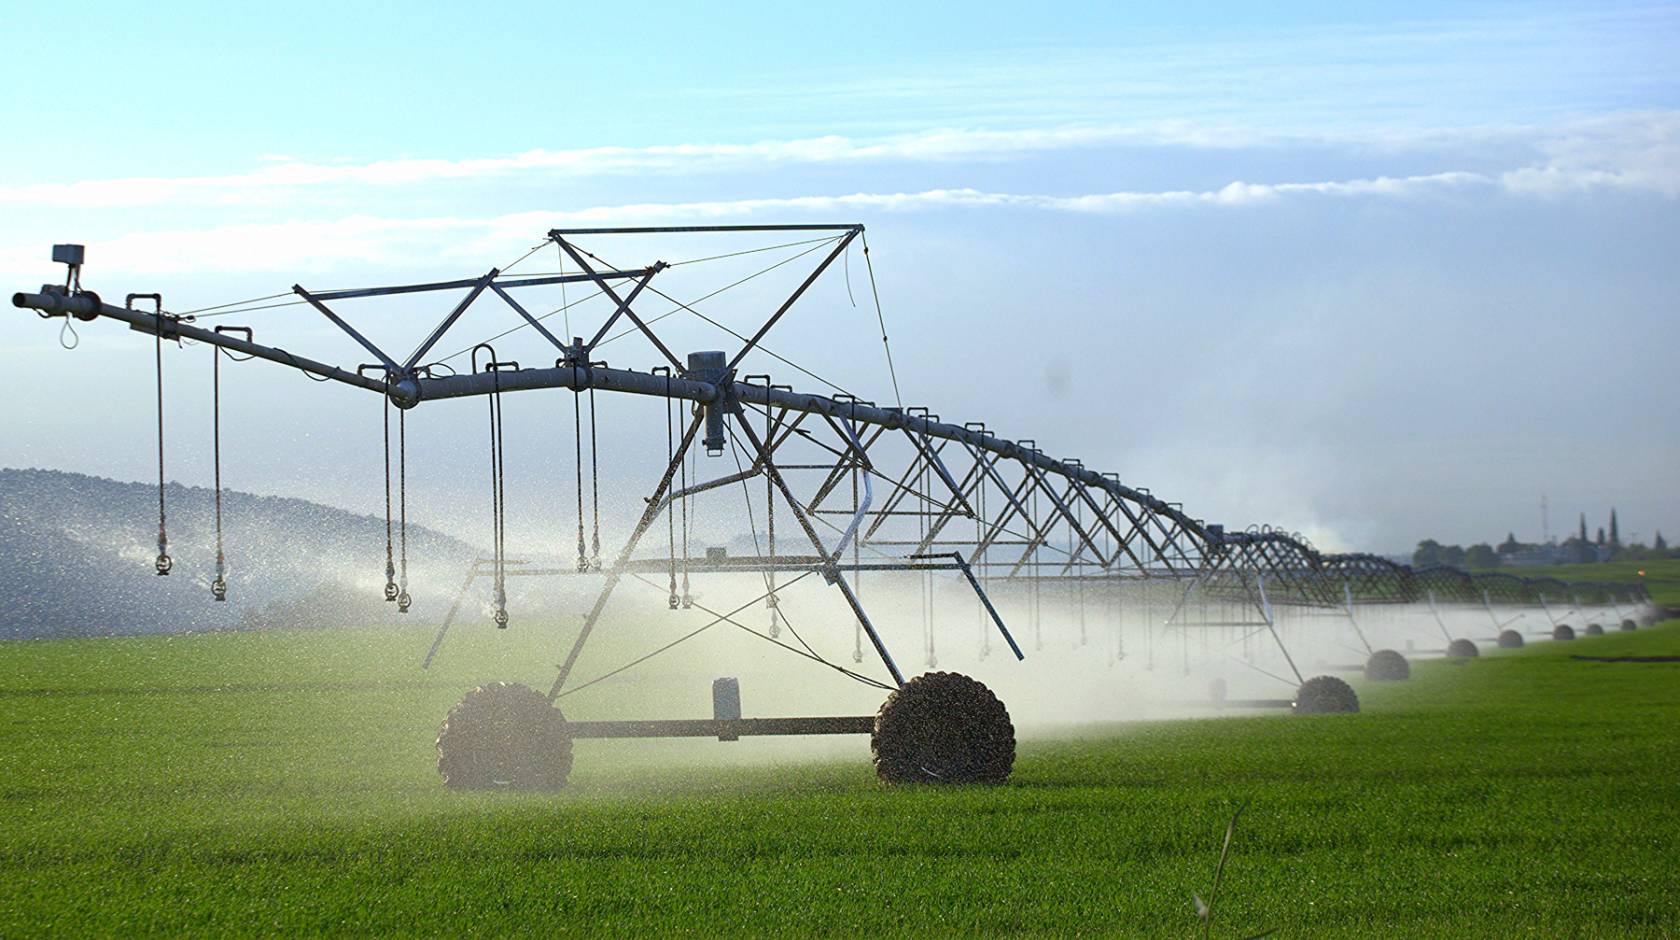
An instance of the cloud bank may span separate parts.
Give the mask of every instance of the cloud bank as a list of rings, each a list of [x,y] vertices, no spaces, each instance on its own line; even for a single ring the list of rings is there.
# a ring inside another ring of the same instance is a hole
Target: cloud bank
[[[1109,125],[1008,130],[951,129],[859,140],[837,135],[738,144],[688,143],[633,148],[612,146],[562,150],[535,149],[512,155],[459,159],[392,159],[363,163],[308,162],[284,155],[264,155],[263,165],[246,172],[205,176],[124,178],[0,186],[0,204],[100,208],[190,204],[231,205],[282,201],[305,191],[331,189],[386,189],[464,181],[488,182],[569,178],[618,173],[701,173],[732,169],[884,162],[944,163],[1015,158],[1035,154],[1130,145],[1165,147],[1273,146],[1285,140],[1242,130],[1193,129],[1176,125],[1134,126]],[[1386,147],[1503,141],[1520,143],[1539,155],[1534,165],[1512,169],[1501,182],[1509,188],[1541,193],[1611,186],[1648,188],[1672,196],[1680,192],[1680,111],[1658,111],[1582,120],[1545,127],[1491,127],[1415,134],[1406,139],[1366,135],[1347,138],[1341,142]],[[1339,186],[1390,185],[1382,179],[1344,183],[1281,184],[1277,192]],[[1200,201],[1198,193],[1135,193],[1143,202]],[[1239,191],[1222,192],[1217,201],[1244,199]],[[1460,175],[1449,171],[1432,175],[1444,178]]]
[[[1560,162],[1493,174],[1463,171],[1332,181],[1264,183],[1238,181],[1210,190],[1121,191],[1066,196],[996,192],[970,188],[663,203],[636,203],[571,210],[529,211],[478,218],[453,216],[402,218],[363,214],[334,219],[224,225],[197,229],[133,232],[92,245],[101,268],[164,274],[210,267],[240,271],[312,271],[344,264],[382,263],[406,259],[494,259],[532,241],[554,226],[719,222],[758,215],[773,215],[783,219],[851,217],[857,214],[1000,209],[1114,216],[1148,210],[1241,209],[1292,199],[1418,199],[1481,192],[1524,198],[1552,198],[1602,189],[1680,197],[1680,170],[1668,163],[1640,164],[1609,170]],[[22,270],[38,266],[39,244],[0,251],[0,268]]]

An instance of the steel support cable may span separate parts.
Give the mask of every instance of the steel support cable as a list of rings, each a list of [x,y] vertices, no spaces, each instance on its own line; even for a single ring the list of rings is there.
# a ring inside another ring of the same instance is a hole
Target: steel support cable
[[[746,343],[748,338],[697,310],[693,305],[704,302],[800,258],[838,240],[837,238],[821,240],[809,248],[691,301],[685,302],[666,293],[650,283],[645,289],[678,306],[644,321],[648,326],[681,312],[689,312],[705,322],[727,333],[736,339]],[[850,394],[841,386],[780,355],[760,344],[756,348],[780,362],[829,387],[845,394]],[[596,348],[628,335],[639,332],[636,327],[630,327],[597,343]],[[610,263],[581,248],[579,250],[610,268]]]
[[[872,266],[870,251],[867,240],[867,234],[861,235],[862,248],[881,334],[882,342],[897,405],[902,410],[903,404],[884,320],[884,315]]]
[[[559,310],[562,314],[568,340],[576,340],[572,333],[569,311],[572,305],[567,298],[567,283],[563,278],[566,273],[565,256],[565,249],[554,239],[557,255],[558,271],[562,278],[560,288],[562,303]],[[602,288],[580,300],[578,304],[605,294],[605,289]],[[527,324],[521,324],[500,335],[504,335],[524,328]],[[539,321],[553,315],[554,311],[537,318]]]
[[[208,306],[186,311],[177,316],[195,316],[210,311],[219,311],[234,307],[242,307],[284,297],[294,296],[292,291],[287,291],[281,293],[232,302]],[[299,300],[294,303],[305,303]],[[223,315],[219,313],[215,316]]]
[[[781,648],[834,670],[862,684],[885,691],[893,691],[895,687],[833,662],[821,656],[789,624],[789,628],[804,647],[804,651],[749,627],[734,618],[735,614],[756,603],[756,599],[728,614],[721,614],[700,604],[695,604],[695,609]],[[640,574],[631,575],[656,590],[658,586]],[[786,584],[791,585],[813,572],[805,572]]]
[[[512,263],[502,266],[496,270],[505,273],[517,265],[528,259],[547,245],[550,240],[546,239],[532,247]]]
[[[303,300],[293,300],[252,306],[242,306],[231,309],[206,313],[193,311],[180,316],[189,316],[195,319],[209,319],[238,314],[308,304]],[[287,294],[274,296],[289,296],[291,292]]]
[[[680,306],[674,310],[646,321],[649,325],[685,309],[707,323],[727,333],[734,338],[745,342],[747,338],[723,324],[703,314],[650,284],[645,289]],[[842,386],[779,354],[760,343],[754,347],[777,361],[842,394],[852,394]],[[607,342],[630,334],[633,330],[626,330],[596,345],[603,345]],[[721,290],[699,300],[703,300],[722,292]]]
[[[821,238],[798,241],[684,260],[666,263],[665,267],[674,268],[787,248],[820,243],[832,243],[838,240],[838,235]],[[539,277],[565,273],[563,249],[561,249],[561,267],[555,271],[526,272],[523,276],[530,277]],[[508,268],[500,268],[504,273]]]
[[[266,301],[295,296],[292,290],[280,293],[193,309],[176,315],[184,317],[213,318],[246,312],[307,304],[306,300],[296,299],[274,304],[265,304]],[[498,269],[503,273],[527,259],[546,244],[546,241],[534,247],[514,262]]]
[[[827,238],[804,242],[799,242],[753,250],[766,251],[813,243],[814,247],[723,287],[691,302],[699,303],[819,249],[823,243],[832,243],[838,238]],[[572,308],[604,295],[605,291],[597,290],[575,302],[567,302],[565,281],[561,283],[562,305],[534,318],[540,322],[556,314],[564,314],[567,336],[571,335],[569,312]],[[685,307],[682,302],[660,291],[650,284],[645,288],[678,306],[644,321],[649,326],[683,311]],[[485,342],[493,342],[529,327],[528,321],[489,337]],[[704,258],[671,263],[666,266],[671,267],[730,257],[734,255],[721,255],[714,258]],[[638,332],[636,328],[631,327],[622,332],[603,340],[597,347],[634,332]],[[444,363],[470,352],[471,346],[436,360]],[[560,255],[560,273],[565,274],[564,251],[557,246]],[[599,260],[597,256],[584,251]]]
[[[644,655],[594,678],[565,690],[554,696],[555,700],[574,694],[638,666],[671,649],[702,634],[732,616],[762,600],[762,595],[745,603],[723,615],[714,615],[711,621]],[[631,572],[632,578],[654,587],[658,587],[638,573]],[[807,576],[812,572],[806,572],[801,578]]]
[[[840,236],[826,236],[818,238],[808,239],[761,247],[669,263],[667,267],[676,267],[726,259],[794,247],[813,245],[831,244],[839,240]]]

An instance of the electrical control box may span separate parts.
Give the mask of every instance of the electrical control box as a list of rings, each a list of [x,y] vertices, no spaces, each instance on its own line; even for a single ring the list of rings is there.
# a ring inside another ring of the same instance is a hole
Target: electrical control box
[[[714,719],[720,722],[741,720],[742,713],[739,680],[733,677],[724,677],[714,680],[712,689],[713,693]],[[738,740],[738,735],[725,732],[719,735],[717,740],[724,741]]]
[[[85,247],[79,244],[55,244],[52,249],[52,260],[56,263],[61,263],[71,265],[80,265],[84,263]]]

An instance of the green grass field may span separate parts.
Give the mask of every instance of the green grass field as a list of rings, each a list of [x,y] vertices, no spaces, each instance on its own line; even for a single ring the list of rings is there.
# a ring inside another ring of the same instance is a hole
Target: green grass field
[[[754,742],[580,742],[573,788],[561,795],[446,793],[436,780],[431,743],[442,714],[469,684],[502,664],[456,658],[446,673],[418,673],[413,663],[429,637],[420,629],[21,642],[0,645],[0,935],[401,933],[406,934],[1059,934],[1199,937],[1190,892],[1208,890],[1227,818],[1246,802],[1215,916],[1216,937],[1275,928],[1278,936],[1672,936],[1680,932],[1680,664],[1582,663],[1570,654],[1680,654],[1680,621],[1654,629],[1492,655],[1463,664],[1419,663],[1410,683],[1359,689],[1366,709],[1356,716],[1269,716],[1094,726],[1075,736],[1026,740],[1010,784],[983,789],[883,788],[870,774],[866,740],[845,738],[843,757],[794,762],[736,759]]]

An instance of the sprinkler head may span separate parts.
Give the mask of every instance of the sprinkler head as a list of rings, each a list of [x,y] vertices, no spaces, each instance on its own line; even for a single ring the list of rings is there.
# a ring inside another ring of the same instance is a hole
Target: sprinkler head
[[[393,581],[388,581],[384,588],[384,599],[388,602],[397,602],[400,592],[398,585]]]
[[[411,595],[406,591],[401,591],[397,598],[398,612],[406,614],[411,606]]]
[[[505,608],[499,606],[493,614],[493,621],[498,629],[505,629],[509,621],[509,616]]]
[[[211,582],[210,588],[214,601],[219,602],[225,602],[227,598],[227,585],[223,578],[219,577]]]
[[[173,566],[173,559],[166,553],[160,553],[157,557],[155,563],[156,574],[159,576],[167,576],[170,572]]]

